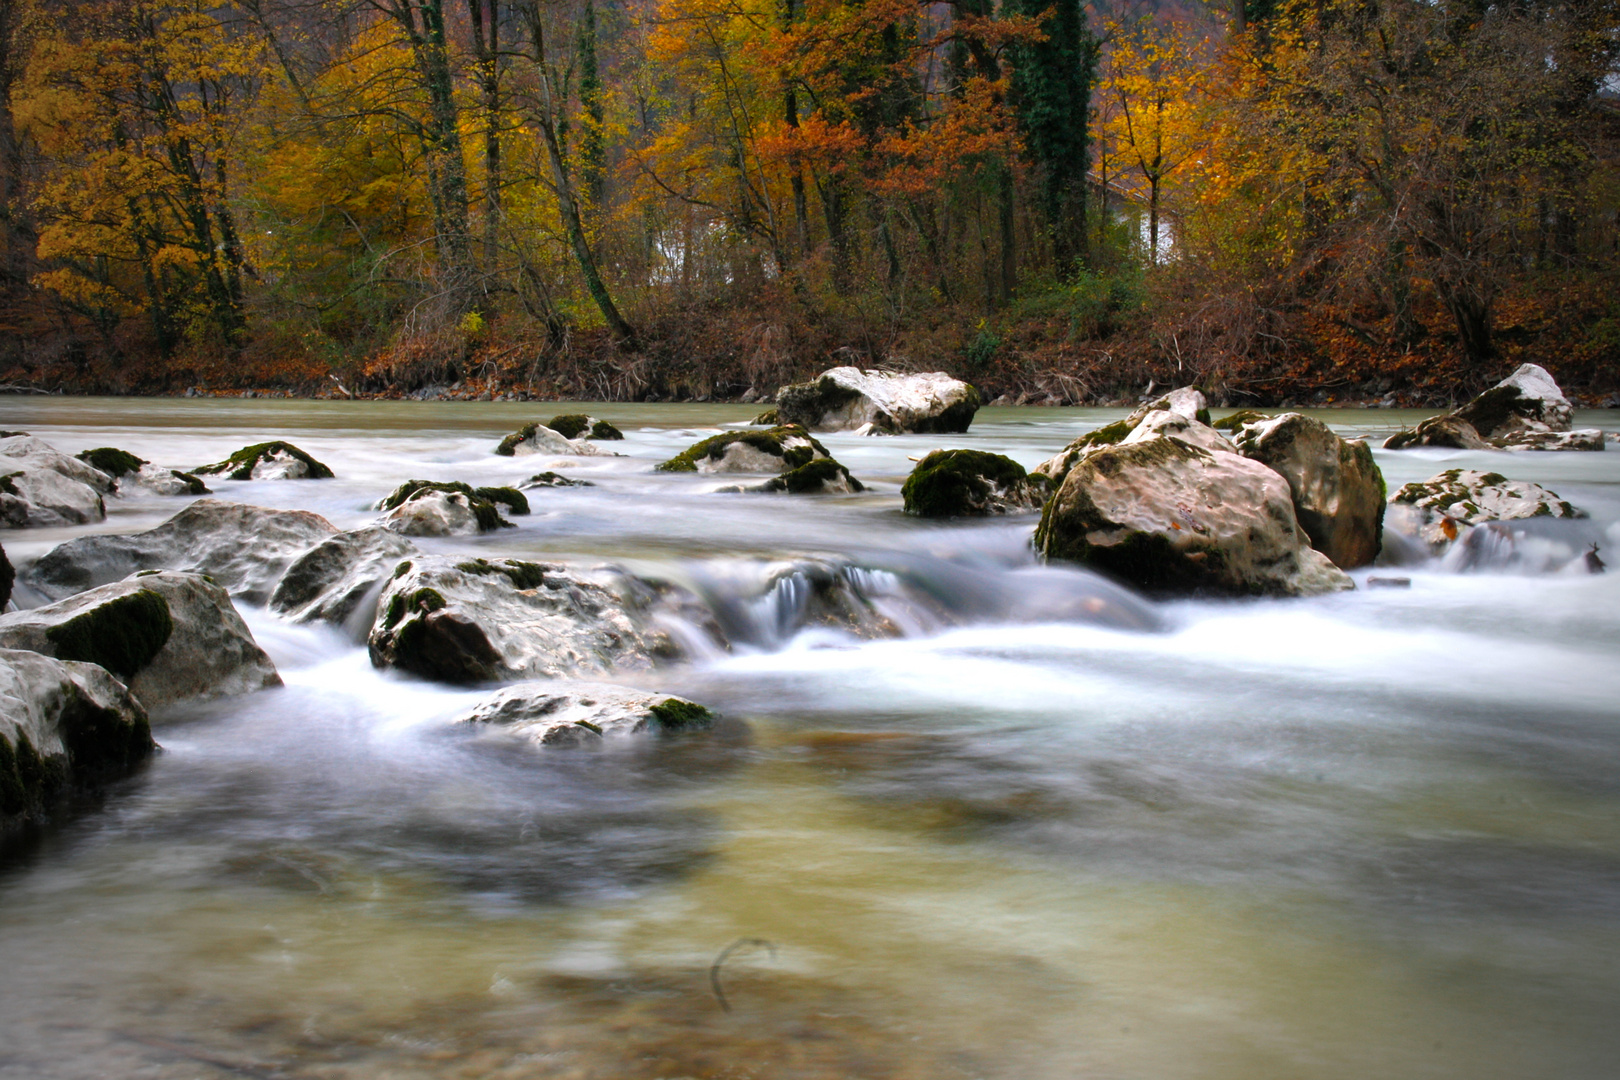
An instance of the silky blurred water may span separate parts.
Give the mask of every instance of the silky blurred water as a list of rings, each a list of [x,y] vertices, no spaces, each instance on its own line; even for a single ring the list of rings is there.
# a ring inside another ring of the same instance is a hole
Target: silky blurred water
[[[1118,410],[985,409],[965,436],[822,437],[870,491],[814,498],[715,493],[717,478],[655,474],[652,465],[757,408],[703,405],[0,399],[0,428],[29,430],[67,452],[113,444],[170,467],[200,466],[248,443],[287,437],[337,471],[325,482],[211,482],[219,498],[315,510],[344,528],[375,520],[374,503],[406,477],[502,484],[551,468],[596,486],[529,491],[534,513],[492,537],[423,542],[425,548],[620,564],[689,586],[711,605],[735,642],[632,680],[711,704],[726,719],[711,735],[584,753],[517,751],[447,723],[483,694],[376,672],[352,637],[242,610],[287,681],[283,689],[154,716],[161,753],[147,769],[0,861],[0,1077],[676,1077],[1608,1078],[1620,1053],[1620,573],[1586,575],[1577,558],[1591,543],[1620,552],[1620,453],[1376,452],[1391,489],[1451,467],[1486,468],[1548,485],[1592,517],[1525,527],[1520,560],[1470,569],[1428,560],[1371,571],[1412,584],[1299,601],[1147,603],[1081,570],[1034,565],[1027,544],[1034,518],[936,525],[904,517],[898,490],[914,458],[942,444],[996,450],[1032,466]],[[780,567],[808,562],[856,575],[905,635],[877,642],[798,625]],[[564,411],[590,411],[625,430],[618,457],[503,459],[489,452],[505,432]],[[116,498],[97,527],[4,533],[5,551],[21,564],[76,534],[146,529],[177,511],[184,499]],[[1422,413],[1317,411],[1345,435],[1383,436]],[[1576,425],[1620,427],[1604,412]]]

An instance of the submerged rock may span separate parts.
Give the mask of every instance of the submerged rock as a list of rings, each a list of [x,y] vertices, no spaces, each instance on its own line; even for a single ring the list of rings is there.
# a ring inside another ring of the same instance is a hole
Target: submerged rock
[[[1047,504],[1034,541],[1042,557],[1085,564],[1151,593],[1300,596],[1353,588],[1352,580],[1310,545],[1297,523],[1287,482],[1270,468],[1232,453],[1212,453],[1173,438],[1158,438],[1096,449],[1077,462]]]
[[[644,734],[674,734],[711,727],[714,715],[705,707],[680,697],[605,684],[569,684],[562,687],[553,682],[528,682],[506,687],[456,718],[456,722],[487,725],[503,734],[548,747],[581,747],[602,745],[604,741]]]
[[[588,438],[570,439],[549,427],[536,422],[528,424],[502,439],[495,449],[495,453],[502,456],[526,456],[536,454],[545,454],[569,456],[595,456],[609,453],[591,444]]]
[[[831,457],[825,447],[799,425],[783,425],[763,432],[737,431],[717,435],[700,441],[657,467],[659,471],[674,472],[779,474],[780,486],[763,485],[752,490],[825,491],[830,481],[835,490],[860,491],[863,486]]]
[[[99,665],[62,661],[31,651],[0,648],[0,834],[25,819],[42,814],[59,794],[71,789],[88,787],[124,776],[155,751],[145,710],[128,689]]]
[[[138,534],[85,536],[65,543],[50,551],[23,575],[23,582],[53,601],[151,568],[204,573],[235,597],[262,604],[291,562],[316,543],[339,531],[322,517],[306,511],[275,510],[212,499],[199,499],[154,529]]]
[[[45,606],[0,616],[0,647],[30,650],[63,659],[97,664],[122,680],[146,707],[156,707],[179,701],[236,695],[282,684],[273,664],[259,647],[223,589],[197,574],[148,570],[120,582],[102,586]]]
[[[196,468],[192,472],[201,475],[222,475],[234,480],[329,479],[334,475],[331,469],[292,444],[282,441],[272,441],[243,447],[221,462]]]
[[[1288,482],[1298,523],[1314,546],[1343,570],[1371,564],[1380,551],[1386,492],[1384,479],[1365,441],[1342,439],[1322,422],[1299,413],[1287,413],[1242,427],[1235,444],[1242,455],[1274,470]]]
[[[395,667],[426,678],[455,683],[600,675],[618,669],[649,668],[655,658],[679,651],[669,635],[652,624],[662,599],[657,588],[610,567],[587,573],[555,565],[519,561],[420,557],[401,563],[380,596],[378,616],[368,639],[372,660],[377,667]]]
[[[782,424],[795,424],[814,431],[854,430],[868,424],[884,433],[965,433],[982,402],[976,388],[941,372],[906,375],[847,366],[830,369],[813,381],[781,387],[776,397],[776,412]]]
[[[1542,486],[1524,481],[1511,481],[1500,473],[1452,468],[1422,482],[1407,483],[1391,497],[1390,503],[1412,508],[1414,520],[1406,526],[1438,553],[1472,527],[1491,522],[1539,518],[1585,518],[1586,513]]]
[[[925,456],[915,467],[902,488],[905,512],[924,517],[943,518],[1024,512],[1039,509],[1047,494],[1045,477],[1031,477],[1021,465],[1006,456],[968,449],[935,450]]]
[[[1606,449],[1606,435],[1601,429],[1580,429],[1561,432],[1519,431],[1493,440],[1494,445],[1501,449],[1517,451],[1602,451]]]
[[[415,554],[415,545],[382,527],[374,526],[328,536],[298,557],[288,566],[269,599],[269,608],[296,623],[323,622],[342,623],[352,617],[369,595],[373,596],[402,560]]]
[[[545,471],[532,476],[519,485],[520,490],[527,490],[544,487],[588,487],[596,485],[589,481],[566,477],[552,471]]]
[[[530,511],[527,500],[518,490],[508,487],[473,487],[461,482],[439,482],[412,479],[406,482],[381,501],[378,508],[389,512],[382,523],[384,528],[408,536],[437,536],[472,535],[512,526],[500,514],[499,506],[505,506],[512,514],[527,515]]]
[[[623,440],[623,433],[609,422],[584,414],[564,414],[552,418],[546,426],[568,440],[586,439],[608,441]]]

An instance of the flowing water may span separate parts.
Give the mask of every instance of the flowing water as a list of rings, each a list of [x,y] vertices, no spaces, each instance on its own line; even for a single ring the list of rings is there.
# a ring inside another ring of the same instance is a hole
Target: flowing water
[[[940,525],[903,517],[898,490],[913,457],[943,442],[1004,452],[1031,466],[1118,411],[988,408],[966,436],[823,440],[873,490],[849,498],[713,494],[713,479],[652,473],[651,465],[754,410],[731,405],[590,405],[627,432],[618,458],[502,460],[488,452],[500,434],[567,408],[517,404],[0,400],[0,427],[28,429],[68,452],[110,443],[169,466],[198,466],[247,443],[285,436],[335,468],[336,481],[214,483],[221,497],[318,511],[343,528],[375,519],[369,506],[408,476],[503,484],[552,467],[597,486],[530,491],[534,513],[496,536],[422,543],[427,548],[624,565],[689,586],[709,602],[733,647],[686,632],[691,658],[634,680],[710,704],[726,718],[712,734],[597,752],[498,752],[447,721],[482,695],[375,671],[352,632],[291,626],[249,607],[243,613],[284,676],[286,688],[154,716],[161,753],[146,769],[0,862],[0,1079],[49,1077],[1120,1078],[1613,1077],[1620,1044],[1620,577],[1566,566],[1591,544],[1620,555],[1620,454],[1377,453],[1392,487],[1460,464],[1545,483],[1592,517],[1530,529],[1515,557],[1472,568],[1388,551],[1412,585],[1296,601],[1147,603],[1081,570],[1038,567],[1027,552],[1033,518]],[[890,617],[902,636],[865,641],[804,621],[816,574],[839,576]],[[19,563],[76,534],[149,528],[180,508],[180,499],[112,499],[104,525],[4,534]],[[1318,412],[1343,433],[1382,435],[1418,413]]]

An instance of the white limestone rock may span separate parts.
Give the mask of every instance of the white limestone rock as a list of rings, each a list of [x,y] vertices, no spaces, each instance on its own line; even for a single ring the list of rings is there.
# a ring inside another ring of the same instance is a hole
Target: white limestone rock
[[[417,553],[413,544],[390,531],[374,526],[330,535],[293,560],[277,583],[268,603],[269,609],[296,623],[323,622],[344,623],[361,610],[368,597],[374,597],[401,561]]]
[[[812,431],[853,431],[872,424],[872,429],[893,433],[964,433],[982,402],[977,389],[942,372],[903,374],[846,367],[831,368],[810,382],[782,387],[777,394],[777,415],[781,424],[799,424]]]
[[[1389,499],[1393,506],[1410,507],[1411,513],[1400,518],[1399,525],[1425,541],[1432,551],[1441,552],[1471,528],[1485,523],[1545,517],[1558,518],[1585,518],[1587,513],[1538,484],[1510,480],[1498,473],[1475,470],[1450,469],[1422,482],[1407,483]]]
[[[517,739],[548,748],[593,747],[639,735],[670,734],[705,728],[712,724],[712,714],[704,707],[681,697],[601,683],[559,683],[549,681],[521,683],[504,688],[455,719],[459,723],[486,725],[490,736]]]

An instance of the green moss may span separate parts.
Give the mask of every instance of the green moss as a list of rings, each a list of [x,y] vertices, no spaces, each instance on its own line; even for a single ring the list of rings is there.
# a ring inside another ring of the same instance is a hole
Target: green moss
[[[1104,426],[1086,434],[1072,442],[1068,448],[1072,450],[1117,444],[1134,430],[1134,426],[1127,420],[1119,420]]]
[[[568,478],[552,471],[546,471],[532,476],[523,482],[525,486],[534,487],[544,486],[553,487],[574,487],[595,486],[592,482],[583,480]]]
[[[110,446],[85,450],[75,457],[102,472],[116,478],[138,471],[147,461],[125,451]]]
[[[263,459],[278,452],[287,454],[301,461],[307,466],[309,479],[328,479],[334,476],[332,470],[292,444],[282,441],[271,441],[245,447],[235,452],[222,462],[196,468],[193,472],[208,475],[228,474],[231,480],[250,480],[254,467]]]
[[[16,487],[12,479],[23,474],[20,470],[12,472],[0,475],[0,490],[15,497],[22,497],[20,492]]]
[[[566,439],[573,440],[586,431],[591,421],[590,417],[584,414],[564,414],[552,418],[546,425]]]
[[[603,729],[598,725],[587,720],[581,719],[574,721],[574,725],[590,731],[599,736],[603,735]]]
[[[776,426],[780,423],[779,414],[779,410],[774,406],[767,409],[755,417],[751,422],[752,425],[759,426]]]
[[[705,459],[720,459],[732,444],[740,442],[773,456],[784,458],[785,463],[791,468],[800,466],[817,456],[830,456],[822,444],[810,436],[803,426],[792,424],[776,427],[764,432],[745,431],[724,433],[700,441],[681,453],[657,466],[658,471],[673,472],[690,472],[698,470],[698,463]],[[782,445],[789,437],[807,439],[811,445],[790,450]]]
[[[698,704],[674,698],[668,698],[651,706],[649,711],[656,720],[661,731],[674,732],[704,728],[712,724],[714,717],[710,710]]]
[[[500,528],[513,526],[502,518],[494,502],[483,493],[488,492],[510,493],[522,507],[521,513],[528,513],[527,499],[511,488],[496,488],[474,489],[464,482],[441,482],[413,479],[405,482],[381,502],[381,509],[386,511],[396,509],[423,491],[432,491],[463,494],[467,498],[480,532],[490,532]],[[501,501],[507,501],[503,494]]]
[[[1206,406],[1197,410],[1194,418],[1197,422],[1208,426],[1212,426],[1210,411]]]
[[[543,584],[545,568],[539,564],[515,560],[502,560],[498,564],[479,558],[458,563],[456,567],[460,571],[477,575],[504,574],[510,579],[515,587],[523,590],[537,588]]]
[[[46,637],[52,642],[57,658],[98,664],[126,681],[147,666],[167,642],[174,629],[168,604],[161,595],[143,588],[137,592],[110,600],[47,630]]]
[[[396,580],[413,569],[413,564],[410,560],[406,560],[397,565],[390,578]]]
[[[846,480],[852,491],[864,491],[864,486],[848,472],[846,468],[831,458],[815,458],[767,482],[764,486],[766,491],[785,491],[791,494],[815,494],[823,492],[826,484]]]
[[[0,812],[8,816],[37,813],[65,783],[66,776],[62,761],[46,759],[38,753],[25,730],[19,728],[16,733],[18,741],[14,744],[0,734]]]
[[[1252,409],[1243,409],[1208,425],[1218,430],[1222,430],[1235,433],[1248,424],[1260,422],[1271,419],[1271,416]],[[1202,419],[1202,415],[1208,412],[1201,410],[1201,422],[1209,423],[1209,421]]]
[[[0,732],[0,817],[9,817],[23,813],[30,808],[31,794],[23,785],[18,773],[17,752],[8,738]],[[19,731],[19,737],[26,740],[26,733]]]
[[[517,431],[508,435],[501,440],[494,452],[502,456],[514,456],[516,447],[521,443],[533,437],[539,426],[537,422],[525,425]]]
[[[913,470],[902,488],[905,512],[925,517],[942,518],[985,513],[996,488],[1006,491],[1025,481],[1028,474],[1018,463],[1002,455],[966,449],[934,451],[923,458]]]
[[[624,436],[622,432],[608,421],[597,420],[591,426],[590,439],[608,441],[623,440]]]
[[[480,487],[473,490],[472,494],[489,502],[505,505],[511,514],[522,516],[530,514],[530,506],[525,496],[517,489],[507,486],[500,487]]]
[[[87,783],[106,776],[123,774],[150,755],[155,747],[146,713],[136,704],[133,716],[127,719],[119,711],[100,707],[86,695],[81,694],[78,701],[62,713],[61,735],[76,782]]]
[[[202,480],[195,475],[177,470],[170,470],[174,477],[186,483],[190,495],[205,495],[210,493],[210,489],[206,486]]]

